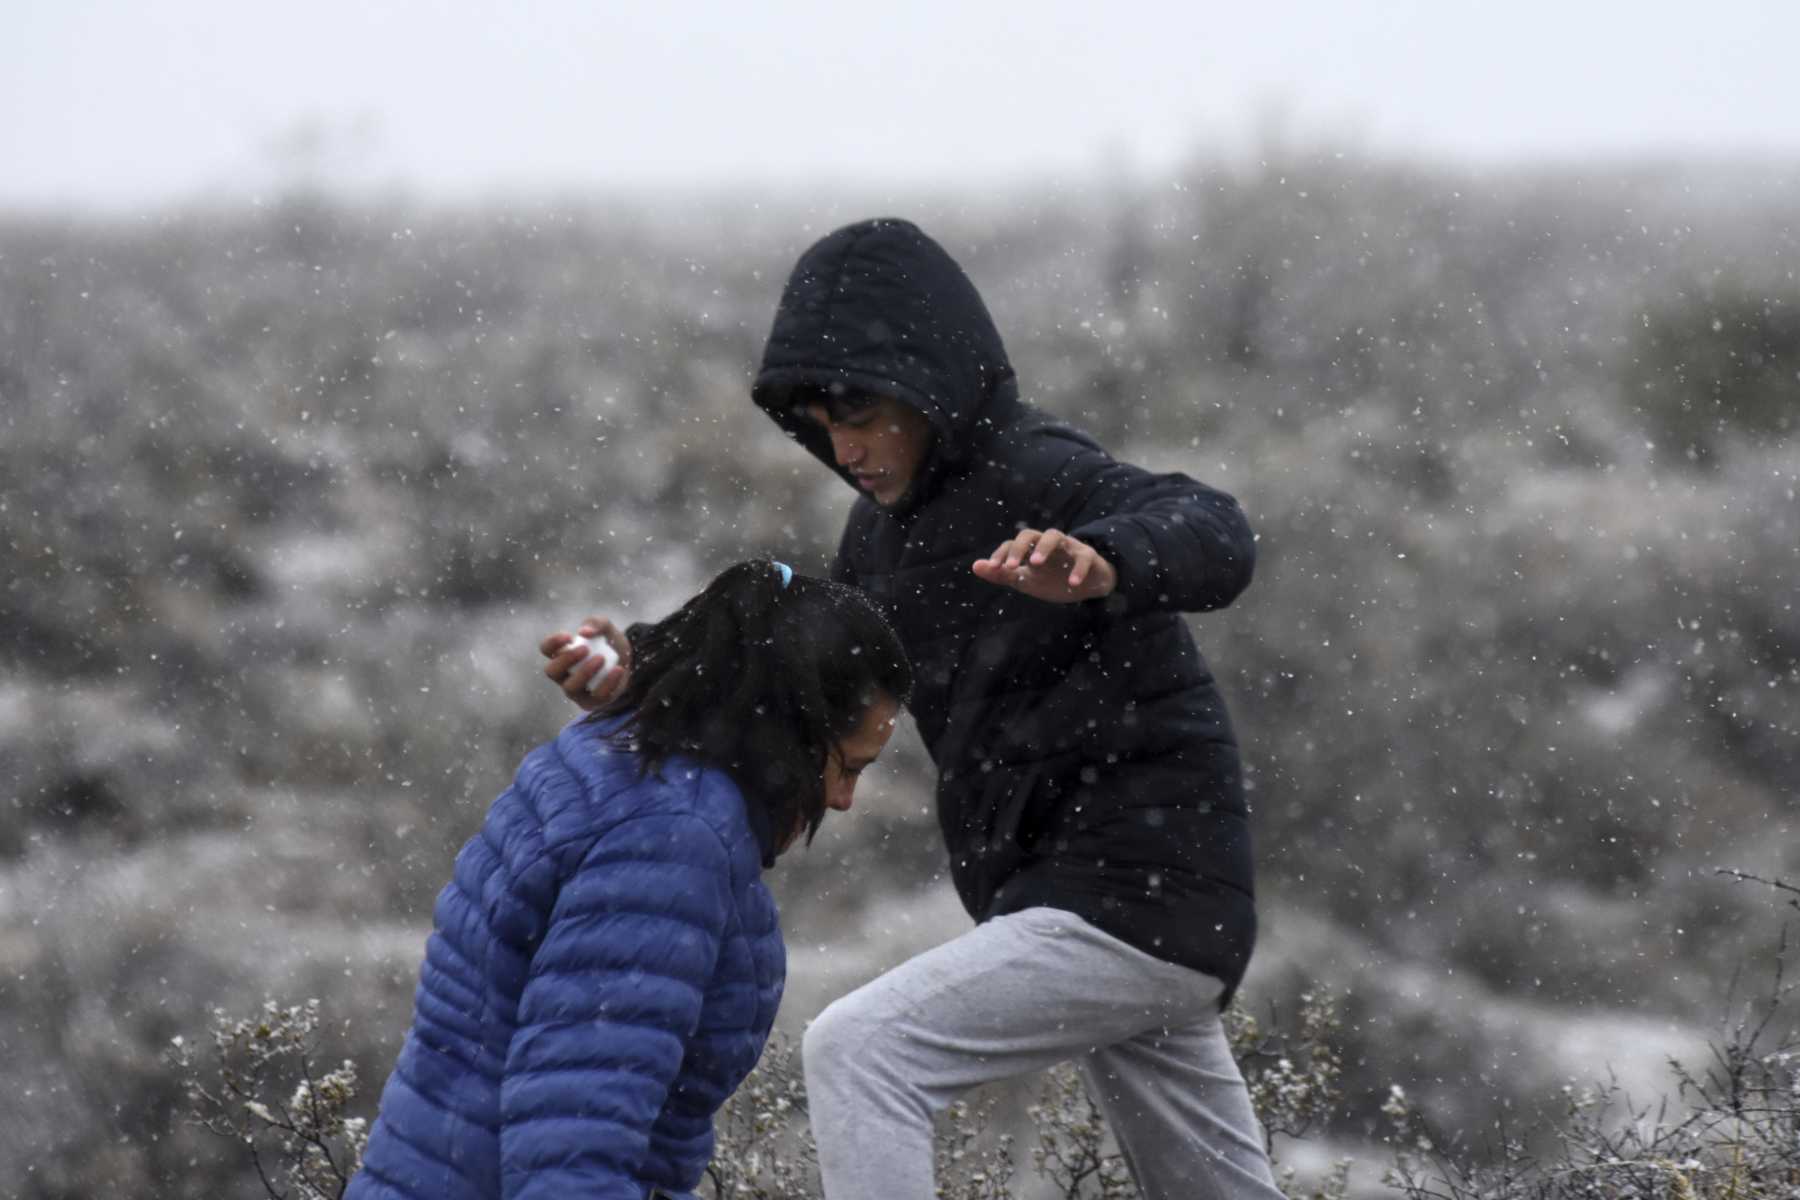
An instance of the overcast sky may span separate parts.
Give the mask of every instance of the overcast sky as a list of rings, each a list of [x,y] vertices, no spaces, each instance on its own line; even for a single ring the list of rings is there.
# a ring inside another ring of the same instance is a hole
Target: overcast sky
[[[1269,126],[1299,141],[1391,155],[1501,162],[1696,153],[1800,158],[1800,0],[1508,0],[1260,0],[1224,5],[1203,2],[906,0],[879,5],[837,0],[639,4],[538,0],[510,4],[417,0],[323,0],[283,5],[227,0],[7,0],[0,29],[0,206],[134,209],[203,197],[258,195],[299,177],[434,197],[728,185],[1001,184],[1024,177],[1074,180],[1120,170],[1151,179],[1195,154],[1244,153]]]

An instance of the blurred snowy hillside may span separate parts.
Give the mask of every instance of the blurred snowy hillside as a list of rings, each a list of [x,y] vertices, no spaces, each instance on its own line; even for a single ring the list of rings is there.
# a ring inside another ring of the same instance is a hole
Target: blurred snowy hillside
[[[1768,964],[1777,930],[1769,902],[1715,876],[1716,867],[1800,875],[1800,174],[1776,169],[1481,173],[1394,166],[1319,154],[1248,168],[1192,168],[1179,187],[1092,199],[938,198],[908,210],[962,260],[992,305],[1030,399],[1089,428],[1124,458],[1192,474],[1238,495],[1261,536],[1257,581],[1237,606],[1194,623],[1235,714],[1250,766],[1266,935],[1245,996],[1254,1007],[1326,983],[1345,993],[1347,1106],[1331,1136],[1348,1144],[1376,1132],[1388,1083],[1401,1083],[1452,1128],[1554,1104],[1561,1082],[1691,1051],[1723,1008],[1734,971]],[[0,1104],[0,1176],[20,1198],[249,1194],[236,1151],[187,1126],[160,1047],[203,1028],[207,1007],[320,996],[362,1070],[370,1108],[404,1028],[433,893],[522,753],[573,713],[539,674],[538,637],[590,613],[655,617],[733,560],[766,553],[821,571],[850,495],[754,411],[746,390],[785,270],[802,247],[850,213],[719,202],[661,216],[625,206],[463,211],[340,205],[298,195],[272,207],[115,222],[0,219],[0,1034],[10,1077]],[[790,1029],[839,991],[963,926],[943,883],[922,753],[910,742],[849,816],[774,871],[793,947]]]

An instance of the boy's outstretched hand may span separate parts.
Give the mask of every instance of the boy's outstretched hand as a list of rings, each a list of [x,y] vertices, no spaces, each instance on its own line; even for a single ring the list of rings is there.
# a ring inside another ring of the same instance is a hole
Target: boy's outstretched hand
[[[1061,531],[1025,529],[998,547],[989,557],[973,562],[972,569],[979,578],[994,585],[1010,587],[1034,598],[1057,603],[1071,603],[1109,596],[1117,585],[1117,570],[1091,546]]]
[[[619,666],[607,668],[604,656],[576,643],[574,635],[564,632],[553,633],[540,642],[540,653],[549,660],[544,673],[574,703],[586,711],[596,711],[617,695],[625,685],[630,668],[630,643],[622,632],[607,618],[590,617],[579,626],[578,634],[589,639],[603,638],[619,654]]]

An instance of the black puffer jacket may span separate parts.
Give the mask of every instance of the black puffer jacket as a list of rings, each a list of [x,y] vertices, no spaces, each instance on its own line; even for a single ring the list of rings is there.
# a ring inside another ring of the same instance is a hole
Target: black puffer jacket
[[[754,391],[755,402],[822,461],[837,469],[826,433],[791,407],[800,390],[836,384],[899,398],[927,415],[937,436],[910,492],[890,509],[861,496],[848,519],[833,573],[885,601],[916,668],[912,712],[940,773],[938,812],[958,892],[977,921],[1036,905],[1069,910],[1143,950],[1222,978],[1230,991],[1241,978],[1254,942],[1252,859],[1235,737],[1213,679],[1180,614],[1230,603],[1250,581],[1255,547],[1246,519],[1233,498],[1179,474],[1157,475],[1115,461],[1088,437],[1021,403],[1000,337],[972,283],[938,245],[910,223],[883,218],[838,230],[803,255],[783,294]],[[1022,527],[1063,529],[1093,546],[1118,570],[1119,589],[1105,600],[1059,606],[985,583],[970,567]]]

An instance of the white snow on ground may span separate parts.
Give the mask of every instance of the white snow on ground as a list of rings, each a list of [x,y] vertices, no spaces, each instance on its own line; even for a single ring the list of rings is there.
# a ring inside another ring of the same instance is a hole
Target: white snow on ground
[[[1704,1059],[1711,1030],[1626,1006],[1563,1008],[1497,993],[1472,977],[1394,961],[1366,943],[1357,943],[1344,925],[1302,910],[1269,905],[1265,912],[1264,929],[1244,994],[1254,1007],[1259,980],[1272,980],[1293,966],[1340,992],[1350,988],[1396,1023],[1417,1019],[1428,1024],[1437,1014],[1454,1013],[1443,1023],[1472,1030],[1480,1044],[1471,1046],[1467,1069],[1472,1077],[1483,1072],[1540,1082],[1547,1105],[1554,1108],[1555,1092],[1565,1083],[1579,1087],[1616,1078],[1631,1099],[1641,1104],[1672,1094],[1675,1085],[1667,1067],[1671,1058],[1691,1065]]]

